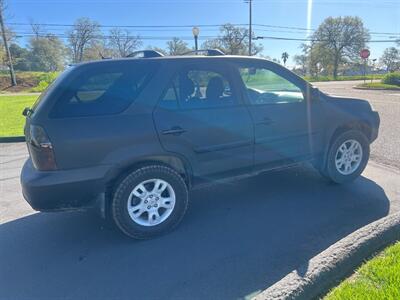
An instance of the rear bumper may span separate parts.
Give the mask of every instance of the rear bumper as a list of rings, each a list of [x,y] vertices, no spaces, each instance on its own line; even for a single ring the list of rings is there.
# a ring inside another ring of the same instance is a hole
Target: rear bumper
[[[23,196],[33,209],[40,211],[46,211],[69,210],[84,208],[95,206],[98,195],[104,193],[106,181],[105,177],[111,166],[104,165],[88,168],[68,170],[46,171],[39,171],[34,168],[30,159],[25,162],[22,170],[20,179],[21,181]]]

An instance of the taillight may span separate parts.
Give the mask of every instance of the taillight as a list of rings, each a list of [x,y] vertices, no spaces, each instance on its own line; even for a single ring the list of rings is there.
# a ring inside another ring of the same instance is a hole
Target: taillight
[[[27,139],[27,143],[34,167],[39,170],[44,171],[56,170],[57,168],[54,154],[53,147],[45,131],[42,127],[35,125],[30,125],[29,132]]]

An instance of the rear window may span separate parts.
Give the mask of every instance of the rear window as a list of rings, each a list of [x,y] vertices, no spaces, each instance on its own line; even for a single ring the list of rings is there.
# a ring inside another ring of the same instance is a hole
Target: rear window
[[[103,64],[82,66],[70,75],[68,79],[60,83],[58,87],[60,91],[57,102],[49,115],[54,118],[94,116],[99,115],[106,115],[119,113],[127,109],[130,104],[137,99],[155,70],[155,65],[148,63],[138,63],[134,64],[128,63],[122,64]]]

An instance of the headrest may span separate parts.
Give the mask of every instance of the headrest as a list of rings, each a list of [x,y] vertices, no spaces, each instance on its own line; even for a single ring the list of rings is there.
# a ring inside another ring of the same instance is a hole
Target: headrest
[[[209,80],[206,91],[206,97],[209,98],[213,99],[217,99],[223,95],[224,89],[224,84],[222,78],[218,76],[214,76],[216,77],[213,77]]]
[[[194,84],[192,80],[186,76],[180,78],[180,97],[182,100],[186,100],[193,94],[195,89]]]

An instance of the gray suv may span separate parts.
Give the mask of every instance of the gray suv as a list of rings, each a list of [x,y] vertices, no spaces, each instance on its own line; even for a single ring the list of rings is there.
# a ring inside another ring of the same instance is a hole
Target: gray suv
[[[233,56],[226,56],[215,50],[207,50],[204,55],[165,57],[154,51],[143,51],[139,57],[88,62],[69,67],[40,97],[33,107],[24,111],[26,117],[25,134],[30,156],[23,167],[21,178],[24,197],[35,210],[44,211],[68,210],[97,207],[104,216],[109,215],[123,232],[133,238],[149,238],[172,229],[181,221],[188,206],[188,190],[223,179],[240,177],[310,161],[323,176],[337,183],[350,182],[360,175],[368,162],[370,145],[377,137],[380,117],[365,100],[347,99],[326,95],[281,65],[260,58]]]

